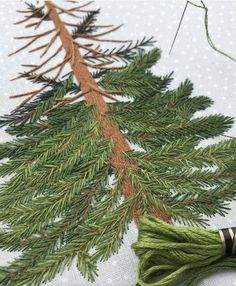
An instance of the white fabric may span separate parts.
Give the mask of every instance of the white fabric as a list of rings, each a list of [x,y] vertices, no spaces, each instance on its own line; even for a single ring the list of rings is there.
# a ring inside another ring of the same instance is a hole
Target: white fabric
[[[205,111],[197,114],[220,113],[236,117],[235,107],[236,101],[236,63],[227,59],[210,48],[206,40],[203,22],[203,11],[197,8],[189,7],[176,43],[171,56],[167,55],[186,1],[182,0],[108,0],[96,0],[95,6],[102,8],[99,22],[105,24],[115,24],[126,23],[124,27],[114,35],[114,38],[122,38],[135,39],[153,35],[157,41],[157,46],[163,50],[162,59],[154,69],[156,74],[164,75],[174,70],[174,81],[172,85],[174,87],[187,77],[191,79],[195,86],[194,95],[206,95],[212,98],[215,102],[214,106]],[[23,81],[10,82],[9,79],[22,70],[20,66],[23,62],[33,63],[38,54],[23,54],[8,58],[6,54],[23,44],[13,40],[13,36],[18,36],[25,33],[23,26],[18,26],[11,24],[21,17],[14,10],[24,7],[23,1],[17,0],[0,1],[0,79],[1,93],[0,116],[11,111],[16,105],[18,101],[9,99],[9,95],[30,90],[30,84]],[[75,267],[58,277],[53,282],[46,284],[52,286],[91,286],[128,286],[135,285],[135,276],[137,260],[129,245],[136,240],[137,234],[136,226],[132,224],[118,255],[114,255],[109,261],[99,265],[99,276],[95,283],[91,284],[82,278]],[[228,0],[209,0],[205,2],[209,8],[209,20],[210,32],[214,41],[218,47],[236,57],[236,2]],[[236,285],[236,270],[215,274],[204,280],[200,285],[209,286],[215,286],[224,284],[225,286]],[[236,203],[232,203],[232,212],[225,217],[217,217],[211,220],[211,226],[216,228],[236,225],[234,218],[236,214],[235,209]],[[0,266],[13,259],[15,254],[1,251],[0,256]],[[10,138],[1,129],[0,134],[0,141],[5,141]],[[236,126],[229,131],[228,135],[236,136]],[[59,5],[67,5],[64,1],[58,0]],[[85,4],[85,0],[80,1]]]

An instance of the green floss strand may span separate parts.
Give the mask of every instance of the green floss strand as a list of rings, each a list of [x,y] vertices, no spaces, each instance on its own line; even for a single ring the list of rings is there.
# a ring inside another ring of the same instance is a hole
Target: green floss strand
[[[132,245],[133,249],[140,260],[138,267],[138,277],[137,281],[139,286],[157,286],[178,285],[189,286],[196,285],[201,279],[214,272],[231,268],[236,268],[236,258],[232,257],[224,257],[224,247],[218,230],[213,230],[195,227],[175,226],[164,222],[152,216],[143,216],[140,220],[138,241]]]

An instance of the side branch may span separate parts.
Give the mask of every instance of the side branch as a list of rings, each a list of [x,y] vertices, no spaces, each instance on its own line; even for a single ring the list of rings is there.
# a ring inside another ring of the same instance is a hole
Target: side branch
[[[37,9],[33,11],[31,15],[27,16],[26,15],[24,19],[14,23],[15,24],[19,24],[23,23],[27,21],[33,17],[38,13],[44,8],[44,5],[37,8]]]
[[[91,35],[87,35],[75,33],[74,36],[78,37],[82,36],[91,37],[95,38],[101,36],[106,35],[118,30],[119,29],[124,25],[122,24],[109,30],[105,32],[97,34]]]
[[[24,64],[21,66],[28,67],[32,67],[34,68],[27,72],[25,72],[25,73],[18,76],[10,80],[12,81],[20,78],[35,72],[36,71],[40,69],[51,60],[56,56],[62,51],[62,44],[52,55],[40,64],[38,65],[24,65]],[[39,75],[37,78],[40,77]]]

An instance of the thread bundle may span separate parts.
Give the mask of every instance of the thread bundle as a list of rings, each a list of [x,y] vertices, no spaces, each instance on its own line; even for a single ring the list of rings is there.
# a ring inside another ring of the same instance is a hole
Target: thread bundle
[[[138,285],[143,286],[163,286],[176,285],[190,286],[197,285],[200,280],[209,274],[221,270],[232,268],[236,268],[236,258],[233,257],[235,249],[235,229],[230,229],[230,232],[226,229],[220,231],[194,227],[186,227],[170,225],[152,216],[143,216],[140,220],[138,241],[132,246],[136,254],[140,259],[138,269]]]

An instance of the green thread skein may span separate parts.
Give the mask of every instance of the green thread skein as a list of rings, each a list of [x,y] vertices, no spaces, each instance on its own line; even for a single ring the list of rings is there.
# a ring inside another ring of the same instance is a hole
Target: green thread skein
[[[174,226],[166,223],[152,216],[143,216],[140,220],[138,241],[131,246],[139,258],[137,285],[142,286],[166,286],[173,285],[190,286],[197,285],[200,280],[211,273],[230,268],[236,268],[236,257],[225,257],[225,249],[226,245],[223,241],[219,231],[195,227]],[[235,233],[231,242],[233,247],[235,241]]]

